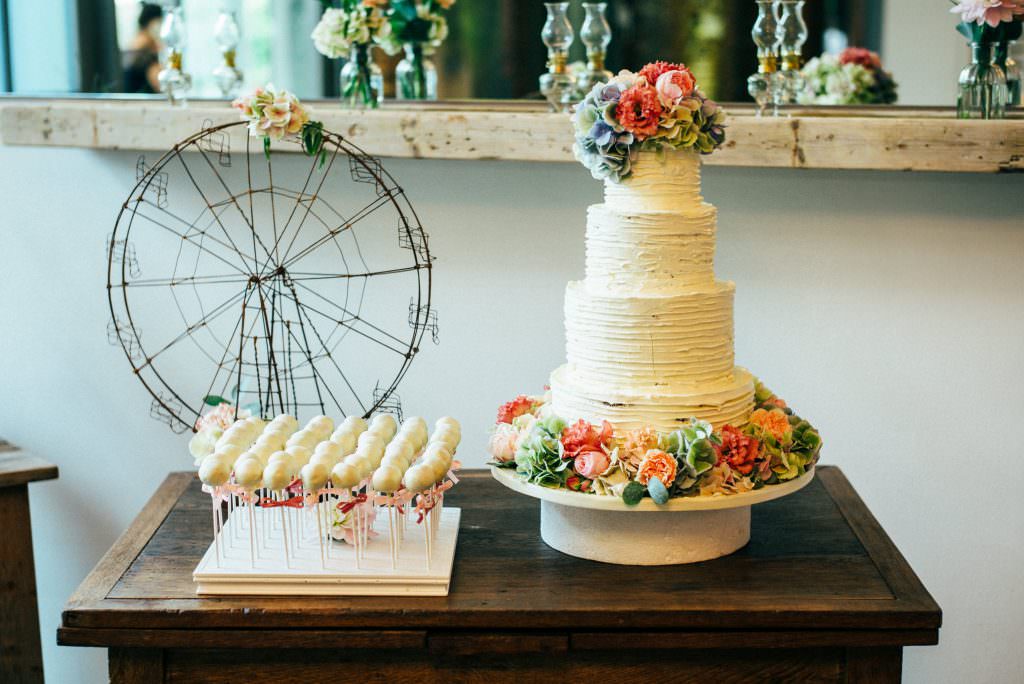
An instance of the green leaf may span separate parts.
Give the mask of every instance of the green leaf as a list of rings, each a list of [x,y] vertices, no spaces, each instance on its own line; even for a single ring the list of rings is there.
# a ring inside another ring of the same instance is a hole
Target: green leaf
[[[269,137],[264,137],[263,142],[264,155],[269,162],[271,155],[271,142]]]
[[[669,498],[669,492],[665,486],[658,477],[652,477],[648,482],[647,489],[653,501],[660,505],[665,504]]]
[[[627,484],[622,493],[623,502],[627,505],[632,506],[637,505],[643,497],[645,489],[641,483],[634,481],[632,481]]]
[[[226,404],[230,403],[229,400],[217,395],[206,395],[203,400],[206,405],[212,406],[216,407],[222,404]]]

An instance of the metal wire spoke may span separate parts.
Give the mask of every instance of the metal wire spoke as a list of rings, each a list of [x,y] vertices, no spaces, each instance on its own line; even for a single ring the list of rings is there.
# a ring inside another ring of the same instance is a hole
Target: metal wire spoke
[[[391,275],[413,272],[430,266],[418,265],[358,273],[333,274],[312,272],[300,272],[288,271],[289,279],[296,282],[307,281],[325,280],[348,279],[369,278],[378,276]]]
[[[135,370],[138,370],[151,364],[155,358],[169,349],[179,342],[188,337],[198,329],[207,325],[228,310],[235,301],[243,297],[243,293],[237,293],[230,298],[213,309],[199,320],[189,326],[186,330],[179,334],[155,353],[147,356],[146,361]]]
[[[315,297],[336,308],[351,319],[359,322],[400,344],[405,344],[404,340],[375,325],[359,315],[347,310],[342,306],[318,293],[307,286],[297,283],[297,285]]]
[[[361,336],[366,339],[370,340],[402,357],[408,356],[410,352],[392,346],[386,342],[377,338],[370,334],[350,325],[346,321],[338,319],[308,304],[300,302],[286,293],[284,296],[291,298],[295,303],[297,307],[308,314],[313,312],[327,321],[344,327]],[[398,339],[384,332],[383,334],[394,339]]]
[[[189,276],[130,280],[113,286],[118,288],[139,287],[172,287],[191,284],[244,284],[250,281],[249,277],[239,277],[245,274],[219,274],[206,276]]]
[[[227,228],[211,204],[206,194],[199,185],[181,154],[177,150],[175,156],[177,157],[196,191],[202,199],[204,203],[216,217],[216,223],[220,228],[228,242],[240,258],[244,259],[247,255],[238,247]],[[257,260],[253,257],[253,265],[254,269],[259,264]]]
[[[287,268],[314,251],[339,234],[346,231],[351,231],[357,223],[387,204],[392,199],[389,194],[376,199],[361,209],[351,218],[347,220],[341,225],[327,231],[327,234],[318,239],[292,256],[286,251],[282,265]]]
[[[288,256],[311,210],[312,204],[320,194],[324,184],[329,175],[340,150],[339,146],[335,145],[334,151],[321,177],[316,189],[308,198],[306,205],[306,210],[284,252],[280,260],[282,264],[287,262]],[[280,237],[284,236],[295,212],[303,200],[305,190],[308,186],[309,176],[302,190],[297,196],[295,203]],[[314,155],[311,163],[310,178],[314,172],[319,156]]]
[[[145,219],[149,221],[153,224],[192,244],[199,250],[207,254],[211,257],[234,269],[239,273],[249,275],[245,269],[245,263],[241,268],[235,263],[206,247],[202,243],[194,241],[193,237],[178,231],[146,214],[136,211],[133,217],[137,217]],[[197,233],[197,235],[202,235],[211,240],[227,247],[226,243],[222,243],[215,238],[204,233]]]

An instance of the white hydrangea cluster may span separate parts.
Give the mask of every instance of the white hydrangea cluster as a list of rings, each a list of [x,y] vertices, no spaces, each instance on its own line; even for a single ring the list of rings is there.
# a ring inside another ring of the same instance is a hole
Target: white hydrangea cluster
[[[350,10],[339,8],[327,8],[311,35],[316,50],[323,55],[333,59],[345,57],[354,45],[362,45],[385,40],[390,32],[390,24],[385,19],[379,8],[360,5]]]

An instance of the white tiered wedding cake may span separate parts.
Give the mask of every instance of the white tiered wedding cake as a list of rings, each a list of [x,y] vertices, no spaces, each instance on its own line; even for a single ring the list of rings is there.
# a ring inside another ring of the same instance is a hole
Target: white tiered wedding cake
[[[606,419],[620,431],[648,427],[661,432],[672,432],[697,417],[715,425],[744,426],[754,406],[754,382],[749,372],[734,365],[733,307],[734,283],[716,280],[713,267],[717,210],[700,195],[700,156],[693,150],[669,151],[660,154],[641,152],[628,179],[605,182],[605,203],[589,206],[586,239],[586,278],[568,284],[565,297],[565,317],[567,362],[551,375],[552,408],[556,414],[598,423]]]

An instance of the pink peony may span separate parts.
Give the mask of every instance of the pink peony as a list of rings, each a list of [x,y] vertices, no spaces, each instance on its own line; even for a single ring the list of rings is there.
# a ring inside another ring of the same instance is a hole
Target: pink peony
[[[198,432],[208,428],[214,427],[225,430],[233,424],[236,419],[240,420],[248,417],[252,414],[246,409],[238,409],[236,418],[235,408],[231,403],[224,402],[215,407],[197,419],[194,429]]]
[[[564,448],[564,459],[573,458],[584,451],[598,449],[610,443],[613,435],[613,429],[609,421],[603,421],[600,431],[594,426],[581,418],[577,423],[564,428],[560,437]]]
[[[637,75],[645,79],[649,85],[655,85],[659,78],[664,74],[671,71],[681,71],[688,75],[691,81],[695,80],[689,69],[683,63],[672,63],[661,61],[656,61],[646,65],[639,71]]]
[[[987,24],[995,29],[1001,22],[1011,22],[1016,15],[1024,15],[1024,0],[959,0],[949,11],[955,14],[960,14],[962,21],[966,23]]]
[[[500,423],[496,427],[494,432],[490,438],[488,447],[494,461],[500,463],[506,463],[514,460],[518,445],[519,433],[513,426],[507,423]]]
[[[655,88],[663,105],[670,108],[684,98],[692,95],[695,87],[695,82],[691,73],[687,70],[674,70],[663,73],[656,81]]]
[[[516,418],[525,414],[532,412],[537,402],[531,397],[524,395],[520,395],[513,400],[502,405],[499,409],[497,419],[497,423],[511,423]]]
[[[607,470],[610,465],[610,457],[606,452],[599,448],[589,448],[586,450],[582,451],[575,457],[574,464],[574,468],[579,475],[585,478],[593,480]]]

